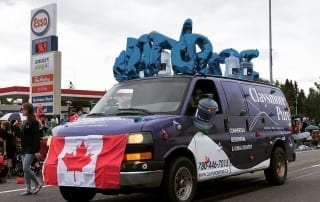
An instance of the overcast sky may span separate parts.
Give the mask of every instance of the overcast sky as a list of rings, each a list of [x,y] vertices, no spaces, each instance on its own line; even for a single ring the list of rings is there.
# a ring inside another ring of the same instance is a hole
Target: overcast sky
[[[193,21],[193,32],[209,37],[215,53],[227,48],[233,48],[240,51],[246,49],[256,49],[260,50],[260,56],[253,60],[254,70],[259,72],[262,78],[269,79],[269,59],[268,52],[269,48],[268,21],[268,0],[181,0],[177,1],[169,0],[156,1],[152,0],[32,0],[0,0],[0,87],[6,87],[16,85],[29,85],[30,57],[30,26],[31,10],[52,3],[57,3],[57,11],[58,15],[57,32],[59,39],[59,49],[62,53],[62,88],[67,88],[69,81],[72,81],[77,89],[100,90],[108,90],[116,82],[113,76],[113,64],[120,51],[126,49],[126,37],[138,37],[152,31],[157,31],[174,39],[178,40],[184,20],[190,17]],[[300,87],[308,91],[309,87],[314,87],[313,83],[319,81],[320,71],[320,27],[319,23],[320,15],[320,2],[316,0],[274,0],[272,5],[273,43],[273,78],[283,83],[286,78],[297,81]]]

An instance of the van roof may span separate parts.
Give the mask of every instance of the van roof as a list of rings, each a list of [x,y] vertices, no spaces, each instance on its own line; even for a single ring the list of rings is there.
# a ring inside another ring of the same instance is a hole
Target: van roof
[[[264,83],[259,81],[255,81],[240,79],[235,78],[227,77],[216,75],[204,75],[196,74],[194,75],[181,75],[165,76],[147,77],[135,79],[130,80],[121,82],[122,83],[127,83],[132,81],[145,80],[153,79],[170,78],[191,78],[189,79],[196,78],[213,78],[211,77],[217,78],[223,80],[233,80],[250,83],[264,85],[270,86],[268,87],[279,88],[276,86],[268,83]]]

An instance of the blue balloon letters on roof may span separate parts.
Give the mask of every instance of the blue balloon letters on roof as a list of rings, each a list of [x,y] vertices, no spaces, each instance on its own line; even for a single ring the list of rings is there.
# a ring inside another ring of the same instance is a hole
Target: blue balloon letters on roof
[[[241,51],[240,55],[240,59],[241,58],[246,61],[249,62],[254,58],[258,57],[259,55],[259,51],[256,49],[253,50],[249,49],[250,50],[245,50]]]
[[[186,74],[190,75],[197,74],[208,75],[206,74],[218,75],[222,75],[220,64],[224,64],[226,58],[232,55],[242,60],[249,61],[259,55],[258,50],[245,50],[240,53],[232,48],[223,50],[218,54],[213,52],[213,46],[208,38],[200,34],[192,33],[192,19],[188,19],[184,22],[180,36],[179,41],[170,38],[160,33],[154,31],[148,34],[144,34],[137,39],[133,38],[127,38],[127,47],[125,51],[122,51],[115,61],[113,71],[115,79],[119,82],[139,78],[139,73],[143,70],[144,77],[155,76],[161,69],[161,52],[164,50],[171,50],[171,55],[172,69],[175,74]],[[255,79],[260,75],[256,72],[253,73]],[[196,46],[200,48],[200,52],[197,52]]]
[[[171,53],[172,59],[173,70],[176,74],[180,73],[185,74],[193,74],[198,73],[203,74],[207,74],[207,64],[210,57],[213,49],[211,43],[208,38],[199,34],[192,34],[186,33],[181,37],[177,45],[173,48]],[[198,54],[196,51],[196,44],[201,50]]]
[[[222,62],[221,63],[221,58],[218,54],[214,53],[213,52],[210,58],[209,57],[208,66],[208,74],[215,75],[222,75],[222,74],[221,70],[220,65]]]

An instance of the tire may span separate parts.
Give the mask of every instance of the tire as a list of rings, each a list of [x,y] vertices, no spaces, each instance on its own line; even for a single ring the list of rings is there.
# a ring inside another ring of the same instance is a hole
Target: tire
[[[264,171],[266,179],[270,184],[275,185],[280,185],[285,183],[287,175],[287,159],[285,153],[283,149],[279,147],[277,147],[273,152],[271,158],[270,167]]]
[[[96,194],[96,192],[94,189],[90,188],[71,187],[63,186],[59,186],[60,192],[64,199],[70,202],[82,201],[85,202],[92,200]]]
[[[185,157],[178,157],[177,159],[173,159],[169,162],[164,172],[164,176],[161,188],[162,194],[164,201],[177,202],[191,202],[196,194],[197,186],[197,174],[196,169],[194,165],[191,160]]]

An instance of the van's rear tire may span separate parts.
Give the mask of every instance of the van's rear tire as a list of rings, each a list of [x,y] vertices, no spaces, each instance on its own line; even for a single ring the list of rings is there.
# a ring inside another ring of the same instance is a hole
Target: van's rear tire
[[[180,157],[171,160],[165,170],[164,178],[162,184],[161,188],[162,192],[162,196],[164,197],[164,201],[179,202],[191,202],[195,196],[197,188],[197,174],[196,169],[192,161],[185,157]]]
[[[273,185],[280,185],[285,183],[287,175],[287,159],[285,153],[283,149],[279,147],[277,147],[273,152],[271,158],[270,167],[264,171],[265,176],[268,182]]]
[[[96,194],[96,192],[95,190],[91,188],[73,187],[63,186],[59,186],[60,192],[64,199],[70,202],[82,201],[86,202],[92,200]]]

